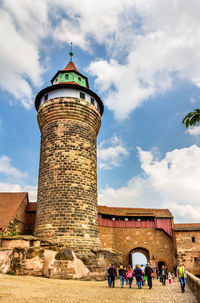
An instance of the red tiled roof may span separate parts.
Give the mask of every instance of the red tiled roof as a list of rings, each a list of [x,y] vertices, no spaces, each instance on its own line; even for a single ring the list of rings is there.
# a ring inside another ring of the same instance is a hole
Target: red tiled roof
[[[79,73],[79,72],[76,67],[72,61],[69,61],[69,62],[65,68],[64,69],[64,70],[68,70],[69,71],[74,70]]]
[[[26,197],[27,197],[28,200],[28,193],[0,193],[0,229],[5,229],[8,225],[12,219],[15,215],[19,207]]]
[[[191,231],[200,230],[200,223],[182,223],[180,224],[174,224],[174,227],[175,231]]]
[[[160,209],[142,208],[128,208],[112,207],[102,206],[98,205],[98,213],[110,215],[123,216],[152,216],[164,218],[163,217],[171,218],[173,217],[171,213],[168,209]]]

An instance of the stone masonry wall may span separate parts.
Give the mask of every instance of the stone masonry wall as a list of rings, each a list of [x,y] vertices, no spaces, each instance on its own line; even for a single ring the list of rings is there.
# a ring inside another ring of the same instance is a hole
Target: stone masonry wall
[[[11,220],[9,224],[6,228],[3,233],[5,235],[9,235],[13,233],[18,234],[16,235],[24,234],[25,229],[26,217],[26,212],[25,212],[27,205],[28,201],[26,197],[23,202],[21,204],[12,220]]]
[[[99,226],[100,236],[101,241],[104,248],[111,248],[118,251],[118,252],[122,253],[122,257],[123,265],[127,266],[129,263],[129,252],[134,249],[139,252],[148,251],[149,253],[150,261],[153,267],[157,267],[158,262],[161,261],[165,262],[168,267],[171,271],[174,264],[173,238],[167,235],[163,230],[151,228],[115,228],[103,227]]]
[[[189,272],[187,270],[187,283],[190,288],[195,295],[198,303],[200,303],[200,279],[195,276]]]
[[[97,180],[96,147],[96,139],[101,123],[101,116],[93,105],[89,105],[84,100],[73,98],[56,98],[47,101],[38,109],[38,122],[41,132],[41,140],[40,161],[38,191],[38,198],[36,216],[35,235],[55,241],[64,243],[75,251],[93,248],[101,248],[99,237],[97,218]]]
[[[185,266],[187,270],[195,275],[200,275],[200,231],[176,231],[175,233],[175,237],[177,253],[177,258],[178,262],[184,263]],[[196,242],[192,242],[192,237],[194,237]],[[195,258],[197,258],[196,261],[195,263]]]
[[[24,233],[25,223],[24,223],[20,221],[15,218],[13,218],[5,230],[4,229],[3,235],[7,235],[14,234],[19,235]]]

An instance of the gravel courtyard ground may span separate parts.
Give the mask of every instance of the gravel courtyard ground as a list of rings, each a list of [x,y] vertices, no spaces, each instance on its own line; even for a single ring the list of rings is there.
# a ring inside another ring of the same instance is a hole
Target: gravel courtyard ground
[[[116,287],[111,289],[107,287],[106,281],[102,282],[88,281],[60,280],[42,278],[26,276],[12,276],[0,274],[0,303],[108,303],[117,302],[158,303],[198,303],[188,287],[186,285],[186,290],[184,294],[181,293],[179,281],[174,282],[171,286],[167,283],[166,287],[161,285],[159,281],[155,280],[153,282],[153,287],[150,291],[146,285],[140,290],[136,288],[135,281],[133,281],[133,288],[131,289],[126,286],[121,290],[119,280],[116,281]]]

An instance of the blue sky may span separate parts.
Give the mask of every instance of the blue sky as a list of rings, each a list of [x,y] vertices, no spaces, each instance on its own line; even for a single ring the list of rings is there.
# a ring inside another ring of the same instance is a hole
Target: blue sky
[[[0,122],[0,191],[28,191],[31,202],[36,200],[38,171],[39,163],[40,135],[37,123],[37,114],[34,107],[34,99],[38,91],[50,84],[50,80],[57,70],[64,68],[69,60],[70,42],[73,42],[74,62],[79,71],[88,76],[91,89],[101,96],[105,106],[101,129],[98,138],[98,184],[99,204],[110,206],[164,208],[169,208],[173,214],[176,222],[200,222],[199,198],[200,194],[200,126],[186,131],[181,122],[183,117],[191,110],[200,106],[200,22],[199,18],[200,2],[196,0],[161,0],[103,0],[98,2],[90,0],[81,1],[73,0],[63,1],[53,0],[2,0],[0,4],[0,36],[1,40],[0,59],[0,97],[1,101]]]

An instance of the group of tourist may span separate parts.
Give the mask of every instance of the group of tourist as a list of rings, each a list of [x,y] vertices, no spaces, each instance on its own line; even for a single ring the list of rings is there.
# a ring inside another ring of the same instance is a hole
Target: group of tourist
[[[186,278],[185,268],[183,264],[179,264],[179,266],[174,266],[174,272],[170,273],[165,265],[162,265],[162,266],[159,273],[158,272],[157,278],[160,278],[160,283],[161,281],[162,285],[166,285],[166,281],[168,278],[170,286],[172,282],[172,280],[176,277],[178,277],[179,282],[180,280],[181,290],[183,294],[185,290]]]
[[[158,278],[164,287],[166,284],[166,280],[168,279],[170,286],[172,281],[176,276],[180,282],[181,286],[181,291],[184,292],[185,290],[186,279],[185,268],[183,264],[179,264],[179,266],[174,267],[174,272],[170,273],[165,265],[162,265],[161,269],[159,270],[151,267],[149,263],[147,263],[146,267],[142,265],[140,266],[138,265],[137,264],[133,270],[130,265],[126,268],[125,268],[121,265],[118,271],[120,282],[121,288],[123,288],[124,284],[129,286],[130,288],[132,287],[133,279],[135,278],[138,289],[141,289],[143,285],[147,282],[147,284],[150,290],[152,287],[152,279],[155,279],[156,276]],[[117,272],[114,266],[114,264],[109,264],[106,270],[107,277],[108,281],[108,286],[114,288],[115,286],[115,279],[117,275]]]
[[[121,287],[123,288],[124,284],[128,285],[131,289],[132,285],[134,277],[135,277],[138,288],[140,290],[147,280],[147,283],[150,290],[152,287],[152,279],[154,275],[153,269],[151,267],[149,263],[147,263],[146,267],[142,265],[143,266],[136,265],[134,270],[132,269],[130,265],[126,268],[125,268],[121,265],[118,272],[119,274]],[[108,280],[108,286],[114,288],[115,286],[115,277],[117,276],[117,272],[113,264],[109,264],[109,265],[106,271]]]

